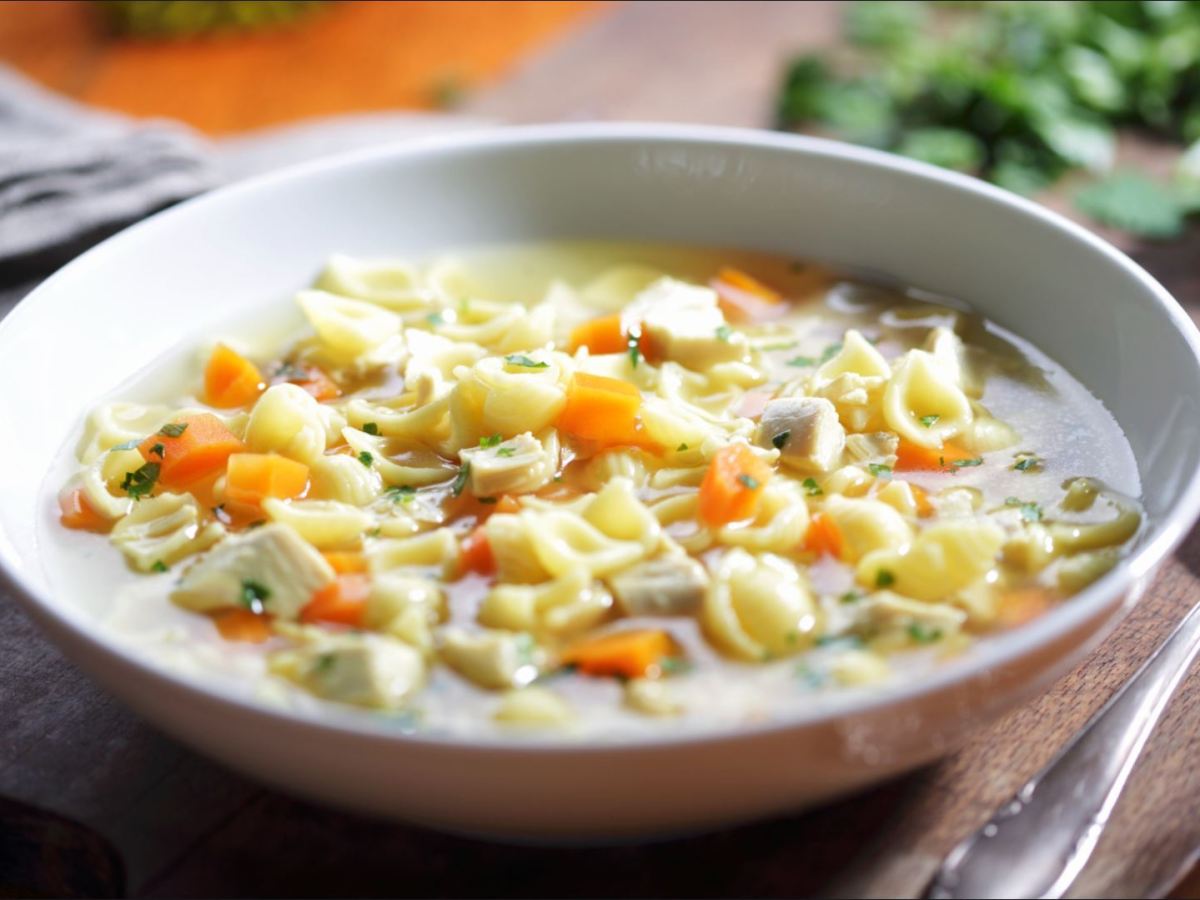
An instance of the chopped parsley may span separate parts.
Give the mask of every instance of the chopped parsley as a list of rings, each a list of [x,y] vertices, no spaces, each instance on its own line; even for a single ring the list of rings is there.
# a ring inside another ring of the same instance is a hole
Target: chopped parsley
[[[160,573],[167,572],[168,568],[166,564],[161,560],[156,560],[151,567],[152,571]]]
[[[161,427],[159,434],[173,438],[178,438],[187,430],[188,423],[169,423]]]
[[[368,422],[363,424],[362,429],[367,435],[378,436],[379,434],[379,429],[377,423],[373,422]]]
[[[496,451],[497,456],[506,458],[511,457],[514,455],[516,448],[509,446],[501,446]]]
[[[451,491],[454,497],[460,496],[470,476],[471,467],[469,461],[462,465],[451,486]]]
[[[363,465],[369,468],[371,467],[374,461],[373,455],[367,451],[361,451],[357,456],[358,461]]]
[[[548,368],[549,364],[545,362],[534,360],[528,356],[521,354],[511,354],[505,357],[505,363],[510,366],[538,369],[544,368]]]
[[[659,668],[663,675],[682,675],[688,673],[694,668],[694,664],[685,658],[681,657],[666,657],[660,661]]]
[[[732,334],[732,328],[728,325],[724,324],[716,328],[716,336],[720,341],[727,342],[729,341]]]
[[[802,484],[809,496],[817,496],[823,494],[823,490],[812,476],[805,478]]]
[[[981,466],[984,461],[980,456],[975,458],[969,459],[954,460],[952,464],[958,468]]]
[[[762,346],[761,349],[766,352],[790,349],[796,346],[800,342],[793,340],[791,341],[787,341],[774,343]]]
[[[124,451],[137,448],[142,442],[143,438],[133,438],[110,448],[110,451]]]
[[[777,449],[782,450],[787,443],[790,437],[790,430],[785,430],[774,435],[771,439],[773,446]]]
[[[517,653],[518,660],[521,665],[532,665],[534,662],[534,656],[537,646],[536,641],[531,634],[523,632],[515,636],[514,642]]]
[[[315,671],[319,674],[324,674],[330,672],[336,663],[336,655],[330,652],[318,654],[315,663]]]
[[[942,629],[924,624],[919,622],[913,622],[907,627],[906,632],[910,639],[919,644],[927,644],[939,641],[943,638],[943,633]]]
[[[149,454],[158,456],[161,459],[165,456],[165,446],[161,443],[156,443],[149,449]]]
[[[817,360],[812,357],[806,356],[797,356],[787,361],[786,365],[796,367],[811,367],[817,364]]]
[[[1009,507],[1019,507],[1021,518],[1028,522],[1036,522],[1041,521],[1043,514],[1042,508],[1035,502],[1027,502],[1023,501],[1019,498],[1010,496],[1005,501],[1005,505]]]
[[[820,362],[823,363],[827,362],[840,353],[843,348],[843,344],[839,342],[827,346],[823,351],[820,358]]]
[[[1015,461],[1012,467],[1013,470],[1024,472],[1033,472],[1040,471],[1043,465],[1043,460],[1034,454],[1025,452],[1015,454]]]
[[[752,476],[746,473],[738,474],[737,480],[747,489],[752,491],[757,490],[760,486],[760,482]]]
[[[395,502],[410,502],[416,494],[416,490],[411,486],[406,485],[404,486],[397,486],[391,487],[386,491],[386,495]]]
[[[126,473],[121,485],[121,489],[134,499],[139,499],[150,494],[154,488],[160,473],[160,465],[156,463],[146,463],[137,470]]]
[[[814,689],[822,687],[826,682],[825,676],[804,663],[798,663],[795,669],[795,675],[809,687]]]
[[[498,433],[481,438],[479,445],[482,448],[489,448],[497,446],[503,441],[502,435]]]
[[[844,634],[842,635],[826,635],[817,639],[815,643],[817,647],[833,647],[839,649],[855,649],[863,647],[863,640],[856,635]]]
[[[855,590],[851,590],[842,594],[838,599],[840,604],[850,604],[858,602],[863,598],[862,594]]]
[[[270,591],[259,583],[248,579],[242,581],[239,601],[244,607],[257,614],[264,613],[264,603],[270,596]]]
[[[435,327],[445,324],[445,316],[439,311],[428,314],[426,320],[430,326]]]
[[[886,569],[879,569],[876,574],[875,581],[876,587],[885,588],[892,586],[895,582],[895,577],[893,573]]]
[[[626,338],[628,351],[632,368],[636,369],[639,363],[641,356],[641,352],[639,344],[640,340],[640,335],[630,333]]]
[[[940,415],[932,414],[919,417],[919,421],[923,427],[928,428],[932,427],[940,418]]]
[[[677,448],[677,452],[683,452],[689,450],[687,443],[680,443]]]
[[[890,478],[892,475],[892,467],[883,464],[871,463],[868,466],[870,473],[878,478]]]

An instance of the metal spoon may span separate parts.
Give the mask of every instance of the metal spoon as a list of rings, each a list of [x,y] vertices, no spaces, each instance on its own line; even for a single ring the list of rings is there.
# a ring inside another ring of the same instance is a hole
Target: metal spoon
[[[1197,604],[1148,661],[1051,762],[999,809],[989,822],[950,852],[926,889],[925,898],[1062,897],[1090,857],[1136,761],[1169,700],[1200,648],[1200,608]]]

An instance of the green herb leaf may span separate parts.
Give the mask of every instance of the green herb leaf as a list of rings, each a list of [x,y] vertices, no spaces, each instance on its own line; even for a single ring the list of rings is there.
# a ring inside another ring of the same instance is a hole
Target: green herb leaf
[[[875,584],[877,588],[885,588],[889,587],[895,583],[895,576],[891,571],[884,569],[880,569],[876,571]]]
[[[501,433],[497,433],[492,435],[481,438],[479,445],[482,448],[489,448],[497,446],[503,441],[503,437]]]
[[[496,454],[499,457],[513,457],[516,448],[508,446],[502,446],[497,449]]]
[[[732,334],[732,328],[728,325],[724,324],[716,328],[716,336],[720,341],[727,342],[729,341]]]
[[[379,429],[377,423],[373,422],[367,422],[363,424],[362,429],[367,435],[378,436],[379,434]]]
[[[505,357],[505,361],[507,365],[511,366],[536,369],[547,368],[549,363],[533,360],[529,356],[521,354],[511,354]]]
[[[163,425],[158,434],[173,438],[179,438],[186,430],[189,424],[185,423],[171,423]]]
[[[687,443],[680,443],[677,448],[677,452],[683,452],[689,450]]]
[[[924,162],[958,171],[971,172],[977,169],[985,158],[986,149],[982,141],[967,131],[951,128],[930,127],[915,129],[904,135],[896,149],[897,153]]]
[[[760,486],[760,482],[749,474],[742,473],[738,475],[737,479],[747,490],[757,490]]]
[[[787,361],[786,365],[796,367],[811,367],[817,365],[817,360],[811,357],[805,356],[797,356]]]
[[[803,480],[802,484],[808,496],[817,496],[823,494],[823,490],[813,477],[808,477]]]
[[[773,446],[777,449],[782,450],[790,438],[791,430],[785,430],[774,435],[771,439]]]
[[[454,497],[460,496],[467,483],[470,476],[471,467],[469,462],[464,462],[451,485],[451,491]]]
[[[924,428],[931,428],[940,418],[940,416],[935,414],[921,416],[918,420]]]
[[[168,566],[161,560],[156,560],[151,567],[152,571],[160,573],[168,572]]]
[[[428,324],[435,327],[445,324],[445,318],[442,312],[437,311],[429,314],[425,317]]]
[[[632,368],[636,369],[639,363],[641,357],[641,353],[639,344],[641,335],[629,334],[626,338],[629,356]]]
[[[149,450],[149,455],[155,455],[162,459],[165,454],[165,446],[161,443],[155,443]]]
[[[160,463],[146,463],[135,471],[126,473],[120,487],[131,497],[137,500],[150,494],[153,490],[160,474]]]
[[[410,486],[405,485],[391,487],[384,493],[394,502],[400,502],[407,503],[411,501],[416,493],[416,489]]]
[[[840,604],[852,604],[862,600],[864,595],[856,591],[851,590],[841,595],[838,599]]]
[[[322,675],[328,674],[335,666],[337,657],[334,653],[326,652],[318,655],[315,661],[314,669],[317,674]]]
[[[871,474],[877,477],[887,478],[891,478],[893,469],[891,467],[883,464],[869,463],[868,468]]]
[[[977,467],[982,465],[984,461],[981,457],[976,457],[978,458],[955,460],[953,461],[952,465],[959,468],[972,467]]]
[[[270,591],[263,585],[255,581],[247,579],[242,581],[239,599],[240,604],[258,615],[264,612],[264,602],[270,598]]]
[[[677,676],[687,674],[694,668],[694,664],[685,658],[681,657],[666,657],[659,662],[659,669],[663,675],[672,676]]]
[[[906,632],[910,639],[919,644],[927,644],[936,642],[942,639],[943,635],[942,629],[918,622],[913,622],[907,627]]]
[[[1043,514],[1042,508],[1035,502],[1026,502],[1016,497],[1011,496],[1006,498],[1005,505],[1009,507],[1019,507],[1022,519],[1029,522],[1036,522],[1041,521]]]
[[[864,644],[863,640],[856,635],[825,635],[815,640],[815,645],[822,648],[831,647],[839,649],[854,649],[861,648]]]
[[[843,344],[839,342],[827,346],[823,351],[820,360],[822,364],[830,360],[841,352],[843,348]]]
[[[1037,471],[1041,469],[1043,464],[1042,460],[1034,454],[1022,452],[1014,455],[1016,458],[1012,468],[1017,471],[1026,472]]]
[[[374,459],[373,455],[367,451],[360,451],[357,456],[358,461],[363,465],[369,468],[373,465]]]
[[[1160,239],[1176,237],[1183,231],[1184,210],[1178,200],[1162,185],[1139,173],[1121,172],[1086,187],[1074,195],[1074,202],[1078,209],[1099,223],[1121,229],[1142,237]]]

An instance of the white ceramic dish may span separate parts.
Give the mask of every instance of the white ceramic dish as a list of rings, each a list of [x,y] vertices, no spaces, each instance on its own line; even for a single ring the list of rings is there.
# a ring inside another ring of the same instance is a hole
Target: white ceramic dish
[[[870,784],[945,754],[971,730],[1041,688],[1082,656],[1186,533],[1200,510],[1200,336],[1161,285],[1113,248],[1055,214],[978,181],[871,151],[812,139],[699,127],[610,125],[514,128],[404,145],[308,165],[226,189],[167,211],[101,244],[51,278],[0,325],[0,433],[6,437],[0,485],[0,565],[17,598],[70,658],[145,716],[182,740],[258,778],[325,800],[440,827],[550,838],[608,837],[701,828],[797,808]],[[36,534],[54,516],[54,487],[42,476],[92,401],[183,340],[214,331],[222,321],[305,285],[331,251],[370,256],[417,254],[476,243],[562,237],[610,237],[754,247],[875,274],[966,300],[996,321],[1033,340],[1103,399],[1125,430],[1138,460],[1150,525],[1135,553],[1091,588],[1024,628],[987,640],[929,677],[781,723],[703,736],[581,746],[541,737],[458,741],[402,736],[383,724],[274,710],[228,696],[202,680],[161,671],[104,632],[62,573],[49,568]]]

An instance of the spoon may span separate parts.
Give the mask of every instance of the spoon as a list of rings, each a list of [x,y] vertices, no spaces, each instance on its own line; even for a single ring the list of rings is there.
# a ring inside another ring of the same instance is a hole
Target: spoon
[[[1200,607],[1193,608],[1164,643],[1052,761],[994,814],[990,821],[951,851],[926,888],[925,898],[1062,897],[1090,857],[1140,753],[1172,695],[1200,648]]]

